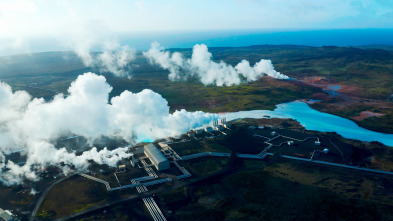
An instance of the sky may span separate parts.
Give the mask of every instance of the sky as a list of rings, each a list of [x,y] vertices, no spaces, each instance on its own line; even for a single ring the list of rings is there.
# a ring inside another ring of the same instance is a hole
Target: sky
[[[120,35],[137,36],[142,33],[170,32],[168,33],[231,30],[249,30],[260,29],[278,30],[299,29],[304,30],[327,29],[357,29],[380,28],[393,28],[393,1],[351,0],[218,0],[213,1],[201,0],[196,1],[184,0],[120,0],[116,1],[94,0],[79,1],[75,0],[66,1],[50,0],[0,0],[0,54],[25,51],[29,53],[29,48],[36,48],[49,42],[53,45],[53,50],[57,49],[54,45],[64,48],[71,48],[76,44],[82,44],[91,47],[102,44],[115,46]]]

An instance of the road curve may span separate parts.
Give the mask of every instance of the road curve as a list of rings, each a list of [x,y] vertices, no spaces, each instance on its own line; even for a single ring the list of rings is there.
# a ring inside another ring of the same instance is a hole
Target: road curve
[[[35,216],[43,201],[48,193],[54,186],[63,181],[73,176],[73,175],[71,176],[67,176],[60,179],[53,183],[48,187],[45,190],[41,195],[33,211],[32,212],[29,220],[32,221],[34,220]]]

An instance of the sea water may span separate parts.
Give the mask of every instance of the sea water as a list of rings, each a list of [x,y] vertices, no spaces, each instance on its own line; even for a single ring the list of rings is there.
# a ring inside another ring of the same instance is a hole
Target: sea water
[[[324,46],[348,46],[371,45],[393,45],[393,29],[344,29],[322,30],[293,30],[267,29],[265,30],[226,30],[190,32],[167,32],[123,34],[120,38],[121,43],[139,50],[146,50],[150,48],[151,42],[156,41],[160,42],[165,48],[191,48],[196,44],[204,43],[209,47],[234,47],[256,45],[289,45]]]

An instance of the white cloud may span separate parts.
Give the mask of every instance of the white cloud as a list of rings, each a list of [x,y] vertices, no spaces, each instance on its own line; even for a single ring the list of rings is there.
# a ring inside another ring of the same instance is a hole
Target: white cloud
[[[102,53],[98,54],[96,63],[94,64],[99,67],[101,72],[108,72],[112,73],[116,76],[121,77],[131,77],[129,63],[135,59],[135,52],[134,50],[130,50],[127,46],[123,46],[120,51],[111,51],[107,50]]]
[[[181,80],[185,80],[191,77],[196,77],[205,85],[229,86],[233,85],[237,85],[241,83],[241,75],[248,81],[255,81],[265,75],[279,79],[288,79],[288,76],[281,74],[275,70],[270,60],[262,60],[251,67],[248,61],[242,60],[236,67],[226,64],[224,61],[216,62],[212,60],[212,55],[208,50],[207,46],[203,44],[198,44],[193,47],[193,52],[190,59],[186,59],[179,53],[175,51],[172,55],[167,51],[165,51],[157,42],[153,42],[149,51],[142,53],[149,61],[152,64],[156,64],[170,72],[169,79],[173,81]]]
[[[273,78],[280,79],[288,79],[288,76],[284,75],[279,72],[275,70],[271,60],[269,60],[261,59],[260,61],[256,63],[252,68],[247,60],[243,60],[235,67],[238,72],[242,74],[249,81],[254,81],[256,80],[265,74]]]
[[[46,102],[42,99],[32,99],[26,92],[18,91],[13,93],[8,85],[1,83],[0,88],[0,141],[0,168],[6,167],[6,172],[0,173],[0,181],[9,184],[22,182],[25,178],[33,180],[38,178],[34,171],[42,168],[47,165],[59,166],[62,162],[66,165],[62,170],[68,170],[73,165],[79,170],[86,170],[88,166],[88,161],[92,160],[100,164],[107,164],[114,167],[121,158],[129,156],[125,148],[119,148],[112,151],[105,149],[99,151],[93,148],[78,155],[74,152],[69,152],[64,148],[56,149],[52,142],[63,136],[80,135],[92,140],[105,136],[115,138],[122,138],[132,143],[136,140],[145,138],[154,139],[181,134],[193,128],[200,127],[208,124],[213,120],[217,119],[217,115],[200,112],[189,112],[182,110],[170,114],[167,101],[160,95],[150,90],[145,89],[139,93],[125,91],[118,96],[108,100],[112,87],[107,83],[105,78],[92,73],[86,73],[77,78],[68,89],[69,96],[65,97],[61,94],[56,95],[52,101]],[[5,162],[3,156],[11,153],[17,149],[27,156],[26,165],[20,166],[11,161]]]
[[[90,26],[85,24],[81,24],[74,30],[63,34],[66,38],[62,37],[60,41],[66,42],[66,43],[78,56],[83,62],[85,66],[89,67],[98,68],[100,72],[109,72],[118,77],[132,77],[131,69],[129,66],[130,62],[134,60],[136,51],[129,48],[128,46],[122,45],[117,41],[114,35],[110,34],[110,28],[102,25],[93,24]],[[93,54],[92,51],[101,51],[97,54]],[[109,33],[103,33],[103,30],[107,30]]]

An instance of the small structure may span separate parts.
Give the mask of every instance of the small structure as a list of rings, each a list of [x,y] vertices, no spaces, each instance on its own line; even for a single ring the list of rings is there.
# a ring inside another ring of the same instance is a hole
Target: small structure
[[[134,155],[131,155],[130,160],[131,165],[134,167],[136,167],[136,166],[139,162],[140,161],[136,158],[135,157]]]
[[[273,136],[275,136],[277,133],[278,132],[272,131],[271,134]]]
[[[134,154],[143,154],[144,150],[143,147],[139,146],[140,147],[132,147],[130,148],[130,152],[132,152]]]
[[[161,148],[166,149],[170,148],[169,147],[169,145],[165,143],[161,142],[158,143],[158,144]]]
[[[163,154],[154,144],[150,143],[150,144],[144,146],[144,152],[145,154],[150,160],[158,171],[165,170],[170,168],[170,163],[169,161]]]
[[[119,165],[119,171],[126,171],[126,166],[124,165]]]
[[[327,154],[329,151],[328,147],[327,149],[326,147],[323,151],[324,154]]]
[[[189,137],[195,137],[196,133],[192,131],[188,132],[185,134]]]
[[[198,134],[202,134],[204,131],[204,129],[199,129],[194,131],[196,132],[194,133]]]
[[[260,125],[259,127],[258,125],[258,129],[263,130],[264,128],[264,126]]]
[[[256,129],[256,127],[251,125],[251,126],[248,127],[248,129]]]
[[[0,220],[3,221],[18,221],[19,219],[13,216],[13,214],[8,210],[3,210],[1,207],[0,209]]]
[[[229,129],[231,128],[231,124],[226,122],[223,124],[224,128]]]
[[[287,141],[287,144],[290,146],[294,145],[294,141]]]
[[[99,171],[102,175],[105,171],[103,169],[100,169]]]
[[[203,130],[205,130],[205,132],[209,133],[213,131],[213,128],[211,127],[207,127]]]
[[[305,155],[297,153],[294,153],[294,154],[296,157],[300,157],[304,158],[305,156]]]
[[[321,144],[321,143],[318,139],[316,142],[315,140],[315,145],[320,146]]]
[[[225,128],[221,125],[219,125],[214,128],[216,131],[223,131],[224,129]]]

